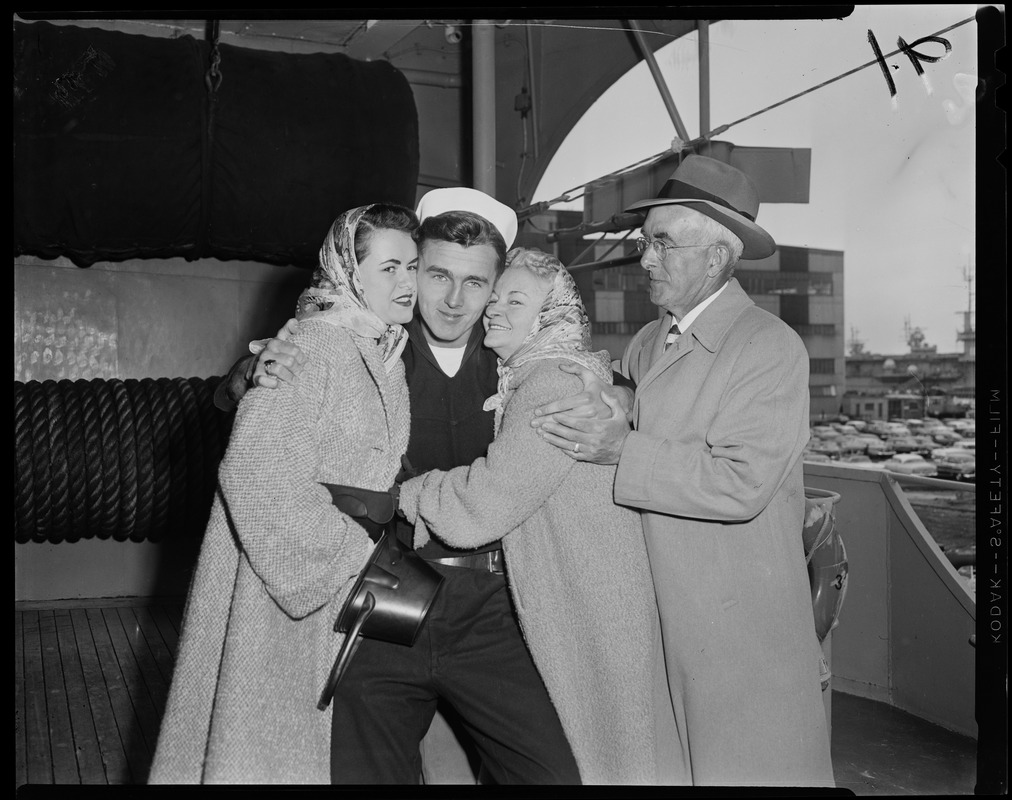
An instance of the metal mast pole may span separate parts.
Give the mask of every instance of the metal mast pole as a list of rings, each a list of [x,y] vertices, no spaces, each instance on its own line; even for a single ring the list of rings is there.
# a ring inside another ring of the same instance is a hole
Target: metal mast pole
[[[698,40],[699,88],[700,128],[700,137],[706,137],[710,131],[710,111],[709,102],[710,82],[709,59],[709,20],[697,20]]]
[[[625,22],[632,32],[639,48],[649,68],[662,99],[676,130],[678,137],[684,142],[689,141],[690,137],[679,114],[664,78],[657,63],[652,50],[647,44],[641,28],[635,20],[629,20]]]
[[[494,197],[496,187],[495,138],[496,134],[495,121],[495,52],[494,27],[491,20],[474,20],[472,28],[472,123],[473,145],[473,187]]]

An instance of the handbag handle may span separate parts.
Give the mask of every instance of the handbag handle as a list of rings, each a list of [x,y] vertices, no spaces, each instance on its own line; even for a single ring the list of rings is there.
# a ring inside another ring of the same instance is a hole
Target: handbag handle
[[[329,676],[328,681],[318,703],[318,709],[322,711],[328,707],[360,641],[360,634],[362,627],[372,613],[375,608],[375,598],[372,593],[367,591],[364,598],[363,605],[345,639]]]

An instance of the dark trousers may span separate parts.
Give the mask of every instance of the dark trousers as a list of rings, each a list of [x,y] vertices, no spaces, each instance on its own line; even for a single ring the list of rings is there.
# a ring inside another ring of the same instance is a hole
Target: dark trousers
[[[421,773],[420,743],[428,729],[440,698],[454,707],[482,759],[482,778],[498,784],[579,784],[577,766],[557,715],[521,636],[503,576],[481,570],[432,564],[446,578],[415,645],[409,647],[363,638],[334,697],[331,756],[332,783],[347,784],[418,784]]]

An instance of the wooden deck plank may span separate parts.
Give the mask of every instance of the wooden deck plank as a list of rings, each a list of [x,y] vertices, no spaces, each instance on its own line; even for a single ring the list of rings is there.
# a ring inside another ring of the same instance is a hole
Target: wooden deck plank
[[[63,785],[80,784],[80,779],[77,764],[72,726],[56,628],[54,612],[44,612],[39,614],[39,625],[47,703],[47,714],[54,783]]]
[[[140,668],[140,674],[148,688],[159,719],[163,713],[172,673],[173,659],[166,649],[159,633],[154,625],[146,608],[119,608],[117,611],[125,631],[129,633],[133,632],[130,641]],[[152,742],[152,753],[155,746]]]
[[[15,704],[16,725],[15,729],[16,769],[16,787],[27,783],[27,743],[25,701],[25,681],[23,631],[23,614],[15,611]]]
[[[119,609],[120,616],[127,612],[131,612],[140,627],[152,656],[156,668],[164,686],[168,687],[172,682],[172,667],[175,657],[166,645],[150,608],[135,608],[133,609]]]
[[[39,633],[39,611],[30,611],[24,613],[23,626],[25,674],[25,715],[27,784],[49,784],[53,783],[52,766],[49,742],[44,673],[41,643]]]
[[[119,734],[123,743],[132,783],[143,783],[151,759],[134,708],[126,673],[120,664],[101,608],[87,608],[86,613]]]
[[[142,742],[145,754],[142,773],[135,775],[139,782],[146,782],[148,772],[155,748],[160,724],[160,715],[148,685],[148,681],[158,684],[150,674],[145,675],[145,662],[138,658],[140,651],[139,642],[135,643],[140,633],[138,628],[125,629],[119,614],[119,609],[109,608],[102,611],[112,645],[119,661],[124,679],[126,683],[138,724],[138,737]]]
[[[81,598],[57,600],[33,601],[15,601],[15,609],[21,611],[37,610],[35,611],[65,609],[70,610],[96,608],[123,607],[142,607],[149,606],[181,604],[185,602],[185,597],[177,596],[159,597]]]
[[[182,603],[152,606],[149,610],[160,632],[167,647],[171,653],[174,661],[182,624]]]
[[[90,785],[101,785],[107,782],[87,689],[69,609],[61,609],[54,612],[54,616],[72,732],[72,750],[75,754],[80,783]]]
[[[125,785],[131,783],[131,774],[123,742],[111,703],[108,690],[93,639],[91,629],[85,609],[77,609],[70,612],[82,668],[83,679],[89,699],[92,717],[108,784]]]

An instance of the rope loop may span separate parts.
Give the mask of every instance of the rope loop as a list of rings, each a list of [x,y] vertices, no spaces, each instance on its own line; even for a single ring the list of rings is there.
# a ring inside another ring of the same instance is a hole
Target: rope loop
[[[219,48],[219,22],[215,19],[211,24],[211,30],[212,46],[210,60],[210,65],[205,75],[205,84],[209,93],[214,94],[218,91],[222,81],[222,75],[220,69],[220,64],[221,58]]]

